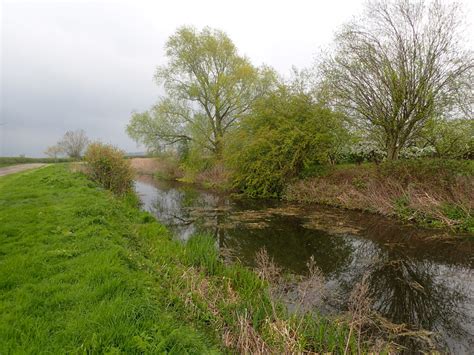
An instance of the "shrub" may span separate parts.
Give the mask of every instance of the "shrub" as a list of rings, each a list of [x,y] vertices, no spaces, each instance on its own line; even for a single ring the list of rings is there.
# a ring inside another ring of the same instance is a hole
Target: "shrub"
[[[276,91],[256,101],[252,108],[252,113],[242,119],[240,127],[230,135],[226,148],[225,156],[233,174],[233,186],[251,197],[278,197],[289,180],[306,175],[318,169],[317,166],[334,163],[337,159],[339,149],[333,148],[340,146],[342,141],[347,140],[348,132],[345,130],[341,116],[318,103],[311,95],[299,92],[295,92],[283,86]]]
[[[100,143],[93,143],[89,145],[84,158],[87,164],[87,172],[92,179],[102,185],[103,187],[112,191],[118,195],[123,195],[130,191],[133,185],[133,171],[130,164],[130,161],[125,159],[123,152],[114,146]]]
[[[362,141],[352,145],[346,154],[346,158],[347,162],[353,163],[360,164],[364,162],[372,162],[379,163],[386,158],[386,153],[379,145],[372,141]]]

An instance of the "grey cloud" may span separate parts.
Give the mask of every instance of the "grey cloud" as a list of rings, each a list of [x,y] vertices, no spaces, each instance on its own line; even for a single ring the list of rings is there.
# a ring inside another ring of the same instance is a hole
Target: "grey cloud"
[[[288,73],[292,65],[303,67],[311,65],[318,47],[329,43],[338,26],[360,10],[363,0],[304,1],[264,1],[246,0],[227,2],[214,0],[192,1],[66,1],[4,1],[2,2],[1,71],[0,156],[25,154],[29,156],[41,156],[47,146],[55,143],[66,130],[83,128],[91,138],[112,143],[128,151],[137,151],[136,144],[123,132],[133,110],[145,110],[154,103],[161,92],[152,79],[156,66],[165,63],[163,47],[167,38],[181,25],[209,26],[222,29],[228,33],[243,54],[248,55],[257,66],[263,63],[273,66],[281,73]]]

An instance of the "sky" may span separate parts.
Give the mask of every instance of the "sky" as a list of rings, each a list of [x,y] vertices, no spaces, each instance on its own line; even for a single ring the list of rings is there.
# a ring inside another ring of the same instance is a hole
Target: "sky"
[[[71,1],[44,1],[0,0],[0,83],[0,156],[25,156],[40,157],[48,146],[55,144],[67,130],[84,129],[91,139],[113,144],[128,152],[136,152],[145,150],[126,135],[125,129],[132,112],[148,110],[164,92],[152,79],[157,66],[166,64],[164,49],[167,38],[183,25],[191,25],[199,29],[206,26],[224,30],[235,43],[240,53],[248,57],[256,65],[270,65],[283,75],[289,74],[293,65],[300,69],[312,66],[321,49],[330,45],[335,32],[344,23],[362,12],[364,0],[307,0],[267,1],[263,0],[213,1],[209,0],[189,1],[176,0],[162,1]],[[465,0],[467,14],[471,20],[474,5]]]

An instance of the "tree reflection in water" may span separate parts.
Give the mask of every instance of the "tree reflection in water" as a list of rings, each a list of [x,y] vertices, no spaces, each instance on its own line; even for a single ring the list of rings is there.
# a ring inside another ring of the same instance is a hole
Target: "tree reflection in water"
[[[472,279],[472,270],[456,266],[449,266],[432,263],[428,260],[420,260],[407,256],[402,246],[398,245],[391,245],[382,247],[366,244],[359,246],[355,252],[354,258],[365,258],[365,264],[350,270],[351,277],[343,283],[346,296],[357,281],[361,280],[363,275],[367,273],[371,298],[374,302],[373,309],[394,323],[405,324],[414,329],[425,329],[441,334],[439,340],[441,346],[449,348],[456,353],[468,351],[471,345],[473,320],[472,313],[464,306],[472,303],[469,287],[464,281]],[[422,345],[412,338],[405,338],[401,344],[412,350],[418,349]]]

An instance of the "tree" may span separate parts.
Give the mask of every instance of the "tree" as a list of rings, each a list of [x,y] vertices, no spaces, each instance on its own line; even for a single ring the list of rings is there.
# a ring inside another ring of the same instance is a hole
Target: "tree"
[[[365,16],[360,20],[347,24],[336,37],[336,49],[332,56],[322,64],[322,70],[325,80],[325,88],[329,88],[332,103],[356,118],[358,123],[373,133],[387,152],[388,159],[397,159],[401,149],[411,144],[419,135],[427,120],[435,116],[448,116],[462,112],[472,119],[473,90],[472,86],[474,62],[471,50],[464,50],[461,44],[461,8],[456,4],[443,5],[438,0],[428,4],[406,0],[398,0],[394,2],[380,1],[369,3]]]
[[[155,77],[158,84],[163,84],[167,94],[148,112],[133,114],[126,131],[132,138],[150,148],[175,144],[179,142],[193,142],[210,151],[217,157],[221,157],[225,135],[236,125],[242,115],[246,113],[252,103],[272,81],[274,76],[272,71],[266,68],[258,69],[251,65],[248,59],[239,55],[235,46],[227,35],[222,31],[205,28],[199,32],[189,27],[182,27],[166,42],[166,54],[169,61],[167,65],[158,68]]]
[[[438,118],[428,121],[421,134],[421,141],[426,146],[433,148],[437,157],[444,158],[452,158],[456,159],[463,158],[474,158],[474,120],[460,119],[451,120]]]
[[[271,92],[256,101],[252,107],[252,112],[242,119],[241,125],[230,135],[225,157],[233,172],[234,185],[250,196],[269,197],[275,197],[280,195],[289,179],[302,176],[306,173],[311,173],[319,165],[335,162],[341,140],[348,142],[349,135],[343,125],[343,117],[317,102],[311,94],[302,90],[298,83],[289,85],[280,85],[278,89]]]
[[[57,159],[59,155],[63,154],[63,151],[62,147],[58,144],[48,147],[44,153],[46,155],[51,158],[55,160]]]
[[[86,135],[84,130],[78,130],[74,131],[67,131],[60,142],[58,142],[58,145],[62,150],[65,154],[72,158],[78,159],[81,157],[82,153],[85,149],[89,143],[89,140]]]

